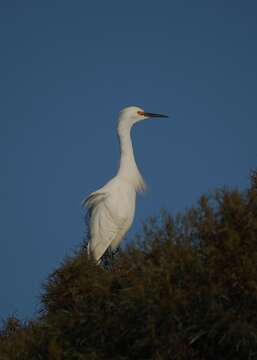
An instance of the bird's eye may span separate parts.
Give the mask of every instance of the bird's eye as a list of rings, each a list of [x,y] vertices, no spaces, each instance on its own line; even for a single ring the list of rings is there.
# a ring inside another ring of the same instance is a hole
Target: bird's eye
[[[144,112],[142,111],[137,111],[138,115],[139,115],[143,116],[144,114]]]

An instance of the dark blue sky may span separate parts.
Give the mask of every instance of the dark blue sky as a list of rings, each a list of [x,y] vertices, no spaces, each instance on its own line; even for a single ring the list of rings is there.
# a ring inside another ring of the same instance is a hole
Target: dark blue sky
[[[223,185],[247,187],[249,170],[256,166],[257,154],[256,66],[257,62],[257,27],[256,16],[257,6],[255,1],[112,1],[72,1],[62,0],[26,1],[2,0],[0,6],[0,27],[1,47],[0,70],[0,156],[1,162],[0,241],[0,314],[2,318],[11,313],[24,317],[32,316],[38,302],[42,280],[82,241],[84,234],[83,214],[80,205],[81,200],[115,174],[119,156],[116,134],[116,117],[121,108],[130,105],[138,105],[150,112],[170,113],[170,119],[139,124],[132,132],[137,161],[149,188],[145,196],[139,199],[135,222],[130,236],[140,229],[140,224],[147,216],[158,214],[160,208],[166,208],[173,213],[191,206],[203,192]]]

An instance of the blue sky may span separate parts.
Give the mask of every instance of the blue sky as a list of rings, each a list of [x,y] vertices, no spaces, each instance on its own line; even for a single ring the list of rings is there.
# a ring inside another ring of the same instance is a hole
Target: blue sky
[[[0,164],[0,221],[0,318],[13,313],[26,319],[36,312],[42,282],[72,249],[80,244],[84,235],[83,213],[79,204],[85,196],[102,185],[115,174],[119,157],[116,129],[116,115],[124,106],[137,105],[148,111],[170,114],[170,119],[139,124],[132,132],[137,162],[149,189],[143,198],[139,198],[136,217],[130,236],[139,231],[141,222],[149,216],[157,214],[162,207],[175,213],[191,206],[202,193],[223,185],[246,188],[250,169],[256,167],[257,153],[257,112],[256,108],[257,88],[257,46],[256,1],[126,1],[70,1],[64,0],[26,1],[2,0],[0,6],[0,30],[1,46],[0,69]]]

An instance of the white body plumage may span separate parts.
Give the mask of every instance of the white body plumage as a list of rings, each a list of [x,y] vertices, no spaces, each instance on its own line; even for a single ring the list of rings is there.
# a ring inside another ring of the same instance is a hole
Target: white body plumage
[[[120,143],[120,165],[116,176],[100,189],[92,193],[81,203],[88,208],[90,217],[90,237],[88,245],[88,253],[93,256],[96,261],[99,261],[108,248],[114,249],[119,245],[131,226],[134,218],[136,198],[136,193],[144,191],[145,187],[144,181],[138,169],[134,156],[130,132],[133,125],[137,122],[153,117],[168,117],[163,115],[148,113],[138,107],[132,106],[122,110],[119,115],[117,131]]]

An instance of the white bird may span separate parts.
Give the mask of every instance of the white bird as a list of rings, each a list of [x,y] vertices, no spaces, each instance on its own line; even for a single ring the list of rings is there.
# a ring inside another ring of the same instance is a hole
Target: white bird
[[[119,114],[117,131],[120,144],[120,162],[118,171],[116,176],[112,178],[109,182],[98,190],[90,194],[81,204],[89,209],[89,235],[88,252],[98,263],[109,247],[113,250],[119,245],[131,226],[134,218],[135,211],[136,193],[145,191],[145,183],[139,171],[135,160],[134,155],[130,132],[133,125],[140,121],[155,117],[164,118],[169,117],[165,115],[149,113],[138,107],[132,106],[123,109]]]

